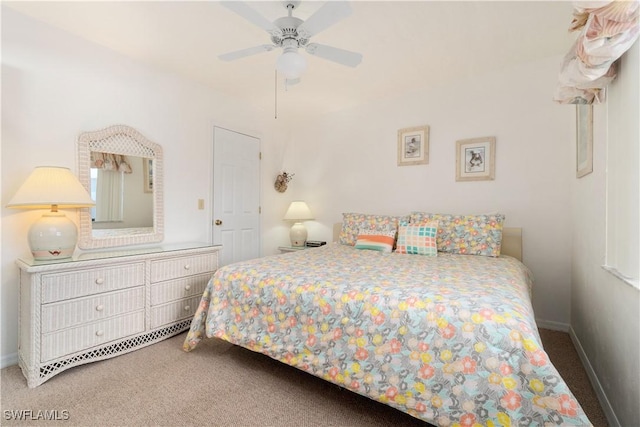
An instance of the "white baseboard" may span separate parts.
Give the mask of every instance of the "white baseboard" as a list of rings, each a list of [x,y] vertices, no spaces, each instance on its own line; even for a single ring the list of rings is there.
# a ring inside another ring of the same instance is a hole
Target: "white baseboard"
[[[569,332],[570,326],[569,324],[541,319],[536,319],[536,323],[539,328],[552,330],[557,331],[565,332]]]
[[[615,413],[593,368],[582,346],[573,329],[574,328],[569,327],[569,335],[580,358],[582,363],[604,412],[608,422],[611,427],[622,427]]]
[[[5,355],[0,357],[0,369],[18,364],[18,353],[11,353],[13,354]]]

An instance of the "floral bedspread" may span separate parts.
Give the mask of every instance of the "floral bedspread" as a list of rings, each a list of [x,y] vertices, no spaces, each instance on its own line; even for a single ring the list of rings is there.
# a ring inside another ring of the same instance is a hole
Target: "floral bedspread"
[[[434,424],[442,426],[501,426],[590,425],[589,420],[543,350],[537,331],[530,300],[531,277],[528,269],[515,258],[441,254],[435,257],[357,250],[350,246],[332,244],[323,247],[232,264],[219,269],[206,288],[183,347],[191,352],[203,337],[216,337],[261,353]]]

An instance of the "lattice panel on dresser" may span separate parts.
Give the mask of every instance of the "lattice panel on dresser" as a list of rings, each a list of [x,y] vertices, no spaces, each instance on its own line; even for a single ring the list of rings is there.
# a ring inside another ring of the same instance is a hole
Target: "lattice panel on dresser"
[[[40,367],[39,376],[41,383],[63,370],[70,368],[77,365],[87,363],[87,361],[104,359],[117,354],[123,354],[140,348],[184,331],[191,325],[191,318],[170,326],[111,344],[99,347],[76,355],[72,357],[54,362]]]
[[[216,269],[219,247],[199,243],[166,245],[150,248],[135,248],[128,251],[109,251],[89,253],[91,257],[62,263],[36,264],[29,260],[17,259],[20,270],[19,364],[30,388],[36,387],[69,368],[118,356],[144,347],[187,330],[205,285]],[[171,273],[179,269],[166,267],[181,267],[180,278],[157,275],[158,283],[151,283],[152,270]],[[151,301],[151,293],[156,294],[155,305]],[[162,311],[163,317],[154,316],[155,311]],[[204,266],[208,266],[207,272],[197,273]]]

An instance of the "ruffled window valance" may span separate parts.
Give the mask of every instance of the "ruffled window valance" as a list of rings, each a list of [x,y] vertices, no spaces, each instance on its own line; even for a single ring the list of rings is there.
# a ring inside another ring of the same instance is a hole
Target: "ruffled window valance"
[[[565,56],[560,73],[558,86],[554,98],[556,102],[566,104],[591,104],[605,101],[606,87],[616,76],[615,63],[636,41],[640,33],[639,14],[640,2],[626,0],[574,1],[574,17],[569,31],[580,31],[578,38],[569,53]]]
[[[90,161],[90,167],[107,171],[114,171],[123,172],[127,174],[131,174],[133,169],[125,156],[116,154],[96,152],[92,151]]]

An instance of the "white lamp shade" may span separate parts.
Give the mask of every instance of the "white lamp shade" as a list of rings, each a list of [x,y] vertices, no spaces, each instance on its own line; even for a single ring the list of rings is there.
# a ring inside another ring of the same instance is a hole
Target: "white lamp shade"
[[[314,219],[311,211],[307,204],[303,201],[293,201],[290,205],[286,213],[285,212],[284,220],[292,220],[297,221],[310,220]]]
[[[96,205],[77,178],[68,168],[58,167],[36,167],[31,174],[18,190],[7,206],[8,208],[29,209],[50,209],[54,204],[61,208],[71,208],[90,207]]]
[[[303,74],[307,67],[307,63],[306,58],[295,49],[286,49],[278,58],[276,62],[276,69],[288,79],[297,79]]]
[[[37,167],[18,190],[7,206],[11,208],[24,209],[51,209],[50,213],[45,214],[30,227],[28,239],[33,258],[39,260],[57,259],[70,257],[74,252],[77,240],[77,229],[75,223],[69,219],[62,213],[57,212],[58,208],[72,208],[89,207],[96,205],[83,186],[68,168],[56,167]]]

